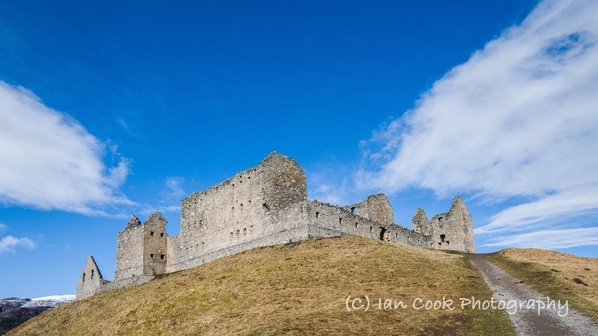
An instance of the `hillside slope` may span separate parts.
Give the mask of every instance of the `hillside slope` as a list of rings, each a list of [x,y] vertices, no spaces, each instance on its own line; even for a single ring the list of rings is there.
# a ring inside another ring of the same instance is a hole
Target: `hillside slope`
[[[580,257],[564,253],[540,249],[512,249],[503,250],[493,254],[488,255],[487,259],[501,267],[514,276],[519,278],[532,288],[554,299],[563,301],[567,300],[571,306],[598,321],[598,259]]]
[[[238,334],[242,335],[303,334],[403,334],[407,335],[488,334],[513,335],[514,331],[505,312],[496,310],[460,310],[459,298],[477,298],[488,299],[492,296],[479,274],[463,255],[392,244],[365,238],[347,236],[256,249],[228,257],[188,270],[164,276],[141,286],[104,293],[45,312],[12,331],[9,335],[195,335],[199,334],[212,335]],[[442,300],[443,296],[454,301],[454,309],[413,309],[414,299]],[[360,297],[366,304],[365,294],[372,301],[369,310],[347,310],[346,304],[349,294],[353,298]],[[386,310],[378,308],[378,299],[401,300],[408,307]]]

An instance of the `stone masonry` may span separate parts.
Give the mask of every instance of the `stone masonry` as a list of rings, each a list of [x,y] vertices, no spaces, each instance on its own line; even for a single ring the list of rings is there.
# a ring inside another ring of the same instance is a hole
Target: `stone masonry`
[[[156,275],[188,269],[219,258],[258,247],[295,242],[309,239],[353,235],[422,247],[468,252],[475,252],[471,217],[462,199],[456,196],[448,213],[436,215],[429,222],[423,210],[418,209],[413,219],[413,231],[395,224],[392,207],[384,194],[369,195],[363,202],[343,207],[317,201],[308,201],[305,173],[292,158],[273,152],[255,167],[237,174],[231,178],[201,192],[196,192],[181,201],[181,225],[179,235],[168,236],[165,229],[166,221],[159,212],[155,212],[143,224],[133,215],[122,231],[118,233],[116,269],[113,282],[104,280],[93,257],[88,258],[77,286],[77,299],[82,299],[109,290],[138,285],[149,281]]]

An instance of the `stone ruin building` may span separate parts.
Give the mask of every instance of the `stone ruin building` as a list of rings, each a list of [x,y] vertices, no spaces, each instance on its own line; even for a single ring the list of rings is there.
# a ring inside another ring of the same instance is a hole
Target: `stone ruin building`
[[[143,224],[133,215],[122,231],[118,233],[115,276],[112,282],[103,279],[102,275],[93,257],[88,257],[78,283],[76,293],[78,300],[109,290],[143,284],[158,275],[188,269],[216,259],[258,247],[302,241],[307,239],[354,235],[396,243],[436,249],[452,250],[471,253],[475,251],[473,228],[470,214],[461,198],[455,196],[449,212],[434,216],[430,221],[422,209],[418,209],[413,219],[413,231],[394,223],[393,210],[385,194],[370,195],[363,202],[342,207],[307,199],[306,178],[304,172],[294,159],[273,152],[258,165],[202,192],[195,192],[181,201],[181,223],[179,235],[168,236],[165,229],[166,221],[159,212],[155,212]]]

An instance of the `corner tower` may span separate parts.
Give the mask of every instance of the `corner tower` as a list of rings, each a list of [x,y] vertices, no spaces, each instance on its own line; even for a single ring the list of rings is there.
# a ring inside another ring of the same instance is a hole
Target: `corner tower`
[[[167,222],[163,217],[160,212],[154,212],[143,225],[143,274],[148,275],[153,275],[166,273],[167,255],[167,235],[165,229]]]
[[[461,251],[469,253],[475,253],[475,246],[471,216],[461,197],[456,196],[453,201],[449,212],[436,215],[428,222],[428,232],[421,232],[427,235],[432,235],[433,248],[451,250]]]
[[[167,236],[165,231],[166,221],[159,212],[154,212],[147,221],[142,224],[136,216],[132,215],[124,230],[118,233],[117,244],[117,260],[114,280],[117,281],[141,275],[151,275],[164,273],[166,268],[167,258]]]

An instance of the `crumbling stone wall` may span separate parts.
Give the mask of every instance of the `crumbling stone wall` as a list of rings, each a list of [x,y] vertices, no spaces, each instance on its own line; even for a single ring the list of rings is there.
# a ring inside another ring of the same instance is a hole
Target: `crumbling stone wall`
[[[460,251],[471,253],[475,253],[475,246],[471,216],[461,197],[454,198],[449,212],[438,214],[428,221],[423,210],[419,209],[413,219],[413,225],[414,231],[418,231],[430,236],[433,239],[430,248]]]
[[[417,232],[421,233],[425,235],[430,235],[431,231],[429,226],[429,222],[424,210],[420,208],[418,208],[412,220],[412,226],[414,231]]]
[[[351,209],[354,205],[341,208],[330,204],[316,201],[311,201],[306,209],[310,227],[310,235],[313,237],[328,237],[344,235],[354,235],[396,243],[406,244],[423,247],[429,247],[431,242],[430,237],[405,228],[393,223],[384,223],[361,216],[358,211],[352,211]],[[387,203],[384,207],[384,212],[393,211],[384,194],[375,195],[375,203],[382,204]],[[367,199],[372,199],[371,194],[365,201],[357,204],[366,204]],[[387,214],[384,215],[388,218]]]
[[[387,198],[383,193],[379,193],[379,194],[367,196],[365,200],[359,203],[344,207],[345,209],[349,210],[353,214],[369,219],[382,224],[394,224],[394,213],[391,205]]]
[[[93,257],[90,255],[87,259],[77,285],[76,294],[76,299],[79,300],[88,297],[92,296],[102,291],[102,287],[108,282],[102,278],[103,277]]]

